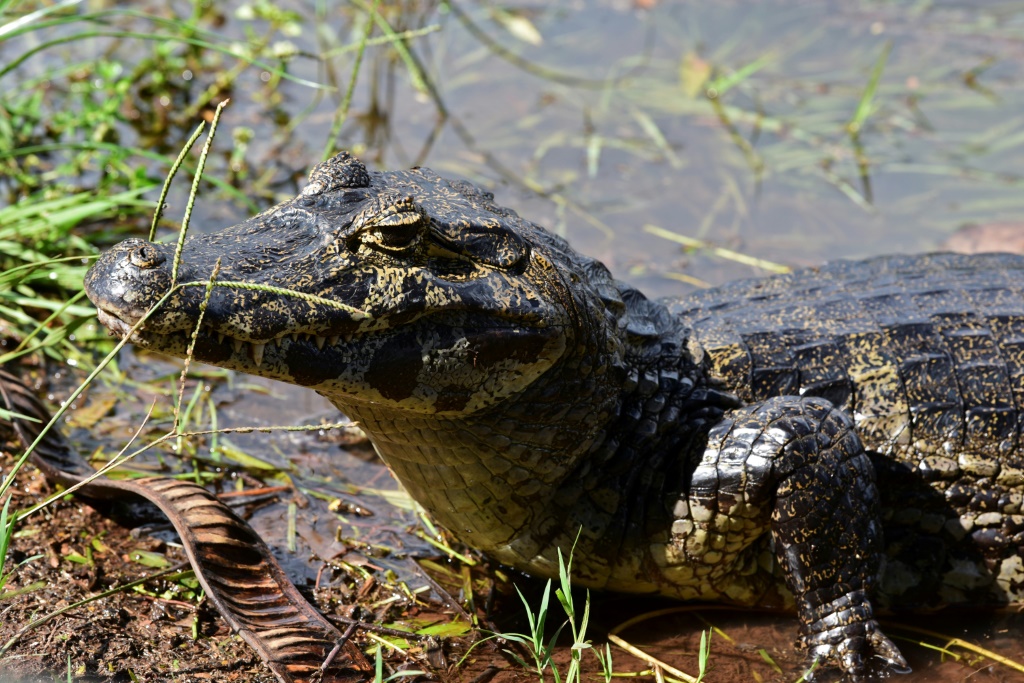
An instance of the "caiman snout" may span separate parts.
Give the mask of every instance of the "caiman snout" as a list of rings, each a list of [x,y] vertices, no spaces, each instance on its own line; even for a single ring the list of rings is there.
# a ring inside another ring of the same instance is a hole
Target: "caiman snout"
[[[86,275],[84,283],[87,294],[99,310],[101,321],[110,328],[123,333],[143,316],[171,287],[171,261],[159,245],[140,239],[129,239],[117,245],[100,257]]]

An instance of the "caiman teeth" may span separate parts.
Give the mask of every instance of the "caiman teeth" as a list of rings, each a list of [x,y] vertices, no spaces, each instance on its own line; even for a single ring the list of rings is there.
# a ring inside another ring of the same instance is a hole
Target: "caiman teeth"
[[[250,352],[251,358],[257,367],[261,365],[266,345],[265,343],[258,343],[252,342],[250,345]]]
[[[234,353],[239,353],[248,346],[249,356],[257,366],[261,365],[265,349],[268,344],[277,348],[281,349],[286,339],[291,339],[293,343],[304,341],[316,344],[318,350],[322,350],[325,345],[335,346],[343,338],[347,343],[353,338],[353,334],[324,336],[307,333],[294,332],[270,339],[264,343],[250,342],[228,336],[224,333],[214,332],[219,343],[223,343],[226,339],[230,340]]]

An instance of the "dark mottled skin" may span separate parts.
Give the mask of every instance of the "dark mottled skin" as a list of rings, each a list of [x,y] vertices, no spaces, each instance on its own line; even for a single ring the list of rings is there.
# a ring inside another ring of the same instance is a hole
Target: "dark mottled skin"
[[[314,388],[359,422],[395,475],[441,524],[502,562],[543,577],[557,573],[557,548],[575,547],[574,580],[588,587],[796,609],[807,653],[854,680],[903,669],[904,659],[875,622],[873,603],[896,608],[961,603],[1005,604],[1024,600],[1024,480],[1019,431],[1024,365],[1024,259],[1005,255],[896,257],[834,264],[781,277],[740,283],[673,301],[652,301],[611,277],[605,268],[465,183],[446,180],[425,169],[377,174],[345,154],[316,167],[303,194],[231,229],[186,240],[178,283],[189,282],[132,337],[134,343],[181,357],[217,256],[223,257],[218,281],[264,284],[304,294],[216,287],[202,323],[196,355],[201,360]],[[106,325],[123,334],[171,287],[172,247],[129,240],[106,253],[87,275],[86,286]]]

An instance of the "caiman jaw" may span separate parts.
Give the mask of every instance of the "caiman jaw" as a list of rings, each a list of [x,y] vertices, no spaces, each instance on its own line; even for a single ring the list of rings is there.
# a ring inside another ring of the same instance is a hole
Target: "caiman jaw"
[[[265,359],[291,347],[302,346],[308,355],[314,355],[352,340],[354,331],[297,330],[264,337],[246,336],[246,327],[218,323],[217,318],[223,316],[219,309],[231,308],[230,291],[220,290],[218,300],[212,297],[198,330],[196,330],[204,287],[196,285],[178,289],[132,334],[132,329],[171,288],[169,245],[156,244],[134,239],[119,244],[101,258],[86,276],[86,288],[98,308],[98,320],[113,333],[122,337],[131,334],[129,342],[180,357],[185,357],[193,335],[195,339],[194,356],[200,360],[259,374]],[[201,282],[194,274],[198,268],[184,265],[179,272],[178,282],[192,281]],[[342,322],[352,329],[359,323],[346,314]],[[234,319],[245,320],[242,311],[235,311]],[[261,307],[253,306],[257,316]],[[225,293],[229,301],[224,305]]]
[[[114,314],[109,313],[101,308],[97,308],[97,315],[99,322],[107,328],[110,334],[124,337],[130,333],[132,325],[122,320]],[[131,339],[128,341],[137,341],[137,339]]]
[[[264,357],[268,350],[283,350],[293,345],[301,344],[311,348],[315,346],[318,351],[339,346],[341,342],[349,343],[355,335],[351,334],[324,336],[312,334],[296,333],[270,339],[266,341],[251,341],[235,338],[218,331],[211,325],[202,325],[197,340],[197,345],[204,344],[207,348],[215,343],[223,348],[231,350],[233,362],[238,365],[244,364],[244,359],[248,358],[257,369],[262,366]],[[100,309],[98,315],[99,321],[112,331],[122,336],[130,331],[131,325]],[[144,337],[137,334],[130,339],[135,345],[148,346]],[[181,332],[181,344],[187,344],[192,335]]]

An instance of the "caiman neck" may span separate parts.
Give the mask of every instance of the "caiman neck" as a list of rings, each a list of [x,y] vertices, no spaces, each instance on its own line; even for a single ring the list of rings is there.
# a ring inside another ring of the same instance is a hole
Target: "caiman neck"
[[[470,545],[509,565],[535,573],[557,575],[557,547],[567,553],[580,533],[577,551],[574,576],[588,585],[613,587],[619,558],[637,558],[639,553],[625,551],[625,538],[650,538],[625,530],[638,524],[667,529],[662,491],[682,490],[691,469],[687,453],[706,431],[701,415],[707,413],[709,423],[722,414],[722,396],[706,386],[702,354],[689,346],[686,331],[667,317],[660,329],[648,328],[642,336],[624,324],[606,325],[604,334],[593,335],[526,389],[500,403],[468,415],[423,414],[327,396],[366,431],[377,450],[407,491],[438,521]]]

